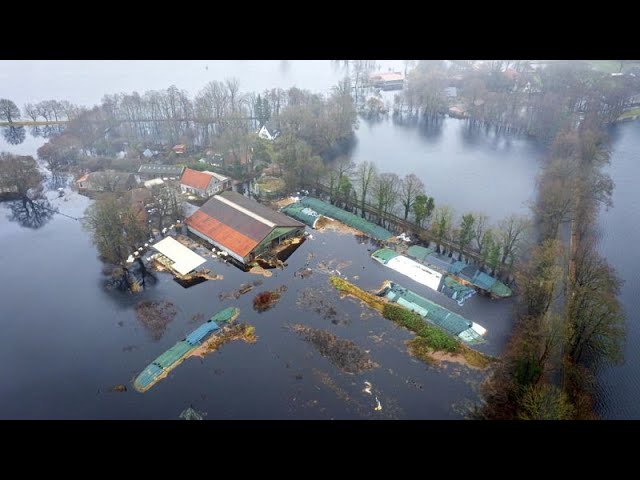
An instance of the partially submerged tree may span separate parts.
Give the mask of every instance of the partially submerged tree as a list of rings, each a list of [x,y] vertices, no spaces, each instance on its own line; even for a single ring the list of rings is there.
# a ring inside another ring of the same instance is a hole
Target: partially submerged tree
[[[123,264],[131,253],[138,247],[145,242],[148,237],[147,227],[143,217],[137,209],[127,202],[113,195],[105,195],[99,199],[87,209],[84,219],[86,227],[91,231],[94,243],[97,247],[101,257],[108,263],[117,264]]]
[[[32,189],[37,189],[41,187],[42,180],[42,176],[37,167],[36,161],[30,156],[20,156],[2,152],[0,155],[0,186],[7,191],[13,191],[26,203],[29,199],[28,193]]]
[[[593,248],[584,247],[577,249],[575,261],[575,281],[571,282],[569,290],[570,294],[567,305],[567,328],[568,342],[566,353],[571,360],[576,363],[597,359],[607,362],[615,363],[621,361],[623,354],[622,348],[625,334],[625,328],[623,310],[617,297],[622,283],[615,271]]]

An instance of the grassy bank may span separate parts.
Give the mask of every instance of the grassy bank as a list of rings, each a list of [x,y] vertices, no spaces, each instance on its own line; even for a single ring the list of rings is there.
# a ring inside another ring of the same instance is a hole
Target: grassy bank
[[[449,359],[463,361],[468,365],[477,368],[486,368],[493,359],[470,348],[457,339],[449,335],[439,328],[424,321],[421,316],[399,305],[391,303],[382,298],[363,290],[341,278],[332,275],[330,279],[332,286],[343,293],[354,297],[364,302],[367,306],[380,312],[383,317],[415,333],[417,337],[407,342],[410,353],[428,363],[432,363],[438,360],[433,354],[437,352],[445,352],[449,354]]]
[[[65,120],[63,121],[19,121],[5,122],[7,121],[0,122],[0,127],[6,127],[35,126],[58,125],[69,123]]]
[[[632,118],[632,117],[640,115],[640,107],[633,109],[623,113],[619,118],[618,116],[618,121],[620,121]]]

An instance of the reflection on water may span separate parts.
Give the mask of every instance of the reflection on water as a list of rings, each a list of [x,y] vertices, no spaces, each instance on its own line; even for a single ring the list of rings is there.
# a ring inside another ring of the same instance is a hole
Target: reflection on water
[[[2,133],[3,137],[8,144],[13,145],[17,145],[23,143],[25,139],[26,135],[25,126],[20,126],[16,127],[12,126],[2,128]]]
[[[54,213],[51,203],[45,198],[41,198],[33,200],[25,199],[8,202],[9,212],[8,219],[18,223],[25,228],[36,229],[40,228],[46,224],[52,217]]]
[[[401,120],[392,116],[379,121],[361,120],[356,134],[357,142],[352,157],[356,164],[365,161],[373,161],[381,172],[393,172],[402,177],[413,172],[425,183],[427,194],[434,197],[436,204],[447,204],[452,206],[459,215],[468,211],[479,211],[486,214],[495,222],[513,213],[529,214],[528,203],[533,197],[535,190],[535,180],[543,151],[533,141],[496,132],[492,129],[488,132],[463,120],[444,118],[436,122],[427,123],[410,119]]]

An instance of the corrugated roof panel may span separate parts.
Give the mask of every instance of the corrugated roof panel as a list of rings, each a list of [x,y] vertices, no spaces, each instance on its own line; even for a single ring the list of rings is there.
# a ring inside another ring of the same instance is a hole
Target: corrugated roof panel
[[[174,262],[172,268],[182,275],[185,275],[199,266],[206,262],[206,259],[186,247],[171,237],[167,237],[153,245],[153,248],[167,257]]]
[[[221,245],[225,248],[235,253],[241,257],[245,257],[248,254],[257,246],[259,242],[248,237],[203,212],[199,210],[184,221],[189,227],[193,228]]]
[[[184,357],[186,353],[193,349],[193,346],[188,343],[184,341],[180,341],[175,345],[155,359],[154,363],[155,363],[165,369],[169,367]]]
[[[213,321],[208,321],[189,334],[186,338],[185,341],[191,345],[195,345],[206,337],[211,333],[220,328],[217,323]]]
[[[268,235],[272,228],[256,219],[241,212],[229,205],[218,200],[215,195],[199,209],[200,211],[224,224],[243,235],[250,238],[258,243]]]
[[[285,215],[255,201],[236,192],[230,191],[225,191],[218,195],[236,204],[241,207],[251,211],[275,224],[277,226],[283,226],[298,227],[303,225],[303,224]]]
[[[153,363],[147,366],[144,371],[139,374],[134,383],[134,387],[138,390],[142,390],[146,388],[155,381],[155,380],[164,370],[157,365]]]
[[[210,320],[216,322],[219,326],[224,326],[230,322],[233,319],[239,315],[240,311],[237,307],[228,307],[212,316]]]

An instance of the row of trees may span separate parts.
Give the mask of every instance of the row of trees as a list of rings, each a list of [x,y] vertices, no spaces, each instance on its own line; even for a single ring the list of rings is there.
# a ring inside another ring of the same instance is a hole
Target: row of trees
[[[60,121],[75,119],[84,109],[65,100],[61,101],[55,100],[46,100],[36,103],[28,103],[24,105],[23,110],[25,114],[33,121]]]
[[[36,103],[29,103],[25,104],[23,109],[25,114],[33,121],[63,121],[75,118],[83,111],[83,109],[67,101],[47,100]],[[10,99],[0,99],[0,119],[10,123],[21,118],[21,112],[18,106]]]
[[[269,123],[271,131],[279,130],[285,142],[293,136],[305,140],[317,155],[352,136],[356,118],[348,82],[338,85],[328,97],[296,88],[267,90],[261,94],[241,92],[237,79],[228,79],[224,82],[211,81],[192,100],[185,91],[172,86],[165,90],[126,94],[105,95],[100,106],[96,109],[84,113],[82,121],[69,126],[68,131],[82,138],[94,136],[83,126],[88,123],[99,124],[102,132],[108,130],[108,137],[115,142],[127,141],[131,144],[172,144],[180,142],[195,146],[213,146],[225,153],[231,152],[233,158],[239,162],[251,148],[256,127]]]
[[[454,209],[447,205],[436,206],[434,198],[426,194],[424,183],[413,173],[401,178],[396,173],[380,172],[375,163],[364,161],[356,166],[347,156],[341,156],[326,165],[319,156],[314,156],[311,148],[303,140],[297,139],[284,150],[281,144],[276,143],[277,150],[273,154],[274,161],[278,164],[288,190],[293,191],[303,188],[313,189],[320,184],[327,192],[331,203],[351,211],[383,226],[389,226],[391,215],[413,223],[418,231],[427,230],[429,237],[433,239],[439,252],[444,252],[443,243],[458,245],[456,250],[460,259],[473,252],[481,258],[481,268],[488,267],[492,273],[501,270],[509,271],[530,233],[531,223],[527,217],[512,215],[493,226],[489,224],[488,217],[480,212],[467,212],[457,219]]]
[[[502,419],[515,418],[554,419],[593,418],[590,394],[594,370],[599,363],[621,361],[624,335],[624,317],[617,297],[621,282],[616,273],[598,253],[595,223],[600,205],[611,206],[612,181],[601,169],[610,161],[606,138],[602,132],[583,124],[583,128],[559,134],[551,150],[551,156],[539,179],[539,199],[534,208],[540,240],[532,250],[528,261],[517,270],[516,279],[521,292],[521,309],[517,327],[495,376],[485,388],[487,403],[481,413],[484,418]],[[567,247],[559,239],[568,229],[571,240]]]

